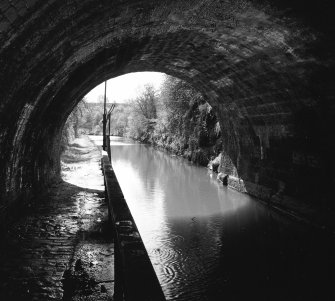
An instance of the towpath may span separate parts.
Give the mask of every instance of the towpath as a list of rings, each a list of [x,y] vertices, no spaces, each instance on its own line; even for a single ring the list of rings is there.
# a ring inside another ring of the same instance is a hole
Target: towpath
[[[0,250],[0,300],[95,300],[112,300],[114,281],[113,267],[114,257],[114,248],[109,225],[107,219],[107,207],[104,201],[103,180],[99,164],[100,152],[97,146],[85,136],[75,140],[68,150],[62,155],[62,171],[64,180],[52,186],[48,193],[40,196],[22,217],[16,221],[2,239]]]

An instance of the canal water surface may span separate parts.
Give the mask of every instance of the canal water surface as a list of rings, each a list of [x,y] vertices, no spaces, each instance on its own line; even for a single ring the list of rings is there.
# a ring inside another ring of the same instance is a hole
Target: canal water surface
[[[146,145],[122,138],[112,137],[112,164],[126,200],[133,215],[167,300],[330,300],[334,300],[334,239],[280,215],[250,197],[227,188],[216,180],[216,176],[203,167],[196,166],[182,158],[175,157]]]

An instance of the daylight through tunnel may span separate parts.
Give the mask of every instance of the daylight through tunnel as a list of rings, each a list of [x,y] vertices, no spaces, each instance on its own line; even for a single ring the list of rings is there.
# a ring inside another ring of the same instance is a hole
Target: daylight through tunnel
[[[61,131],[68,115],[87,92],[104,80],[131,72],[146,71],[162,72],[183,79],[201,92],[217,114],[221,126],[223,139],[223,170],[232,176],[231,186],[263,199],[286,198],[323,205],[331,205],[330,189],[334,182],[333,170],[334,166],[334,87],[333,30],[325,26],[322,20],[328,20],[327,2],[315,10],[313,20],[309,21],[309,10],[297,9],[296,1],[288,5],[286,1],[217,0],[209,1],[98,1],[12,1],[1,0],[0,39],[0,131],[0,177],[1,215],[8,215],[14,204],[28,202],[30,196],[59,178],[60,168],[59,156]],[[229,161],[234,164],[236,171],[224,165]]]

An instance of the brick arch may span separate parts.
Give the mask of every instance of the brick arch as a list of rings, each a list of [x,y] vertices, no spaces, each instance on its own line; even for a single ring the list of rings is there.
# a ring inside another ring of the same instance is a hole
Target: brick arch
[[[268,198],[284,194],[299,198],[313,197],[319,194],[315,187],[326,181],[329,186],[334,179],[330,172],[334,162],[331,155],[334,148],[331,139],[334,127],[333,90],[331,80],[334,63],[331,48],[325,49],[324,44],[333,45],[331,35],[321,28],[313,27],[295,16],[286,17],[278,6],[260,1],[201,1],[103,1],[97,2],[92,0],[74,1],[34,0],[17,2],[1,0],[0,71],[0,123],[1,127],[0,146],[0,194],[6,200],[15,200],[34,191],[35,187],[45,186],[59,175],[58,142],[61,128],[68,114],[88,90],[105,79],[136,71],[159,71],[184,79],[201,91],[216,111],[223,130],[224,152],[236,168],[232,175],[242,178],[247,191],[259,197]],[[312,118],[317,127],[303,126]],[[324,133],[322,138],[315,133]]]

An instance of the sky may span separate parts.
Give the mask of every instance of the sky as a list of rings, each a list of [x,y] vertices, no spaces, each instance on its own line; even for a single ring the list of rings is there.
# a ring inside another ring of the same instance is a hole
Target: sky
[[[122,102],[126,102],[130,99],[133,99],[144,90],[144,85],[148,84],[152,84],[156,89],[160,89],[160,87],[166,75],[164,73],[150,72],[134,72],[136,73],[131,73],[111,79],[107,81],[107,97],[110,102],[114,102],[118,103]],[[85,96],[88,103],[89,102],[97,102],[99,95],[104,95],[104,82],[93,89]]]

